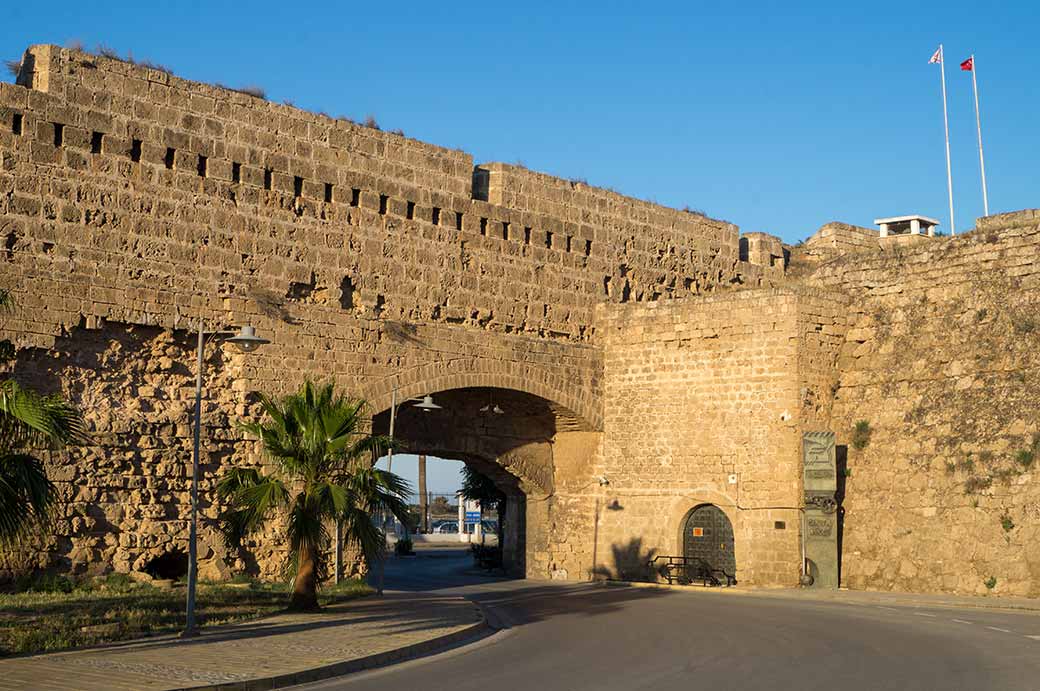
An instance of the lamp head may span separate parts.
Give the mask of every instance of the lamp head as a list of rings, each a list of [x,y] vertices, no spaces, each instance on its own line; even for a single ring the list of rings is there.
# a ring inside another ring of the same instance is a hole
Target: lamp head
[[[425,395],[420,403],[415,403],[414,407],[418,408],[428,413],[432,410],[439,410],[443,407],[433,402],[432,395]]]
[[[244,352],[252,352],[256,350],[261,346],[270,342],[269,340],[257,336],[253,326],[246,325],[241,327],[239,333],[227,340],[237,346]]]

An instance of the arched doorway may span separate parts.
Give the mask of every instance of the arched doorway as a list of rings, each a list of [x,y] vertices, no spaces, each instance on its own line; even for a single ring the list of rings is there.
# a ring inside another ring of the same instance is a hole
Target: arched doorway
[[[731,577],[735,577],[736,567],[734,549],[734,533],[732,525],[728,517],[719,507],[712,504],[703,504],[690,511],[685,518],[683,528],[683,556],[690,560],[702,560],[708,564],[712,570],[719,570]]]

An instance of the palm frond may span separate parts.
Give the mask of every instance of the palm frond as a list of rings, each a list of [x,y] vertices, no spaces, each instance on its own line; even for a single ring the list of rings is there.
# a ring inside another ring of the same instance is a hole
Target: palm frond
[[[218,483],[218,494],[229,502],[229,507],[220,514],[221,532],[226,544],[233,547],[239,546],[243,537],[257,530],[267,519],[272,512],[289,504],[289,491],[280,479],[262,476],[253,469],[233,469]]]
[[[53,484],[47,477],[43,463],[32,455],[21,453],[0,454],[0,544],[13,544],[34,528],[46,523],[57,499],[57,493]]]
[[[53,447],[86,442],[89,438],[79,410],[57,396],[43,396],[22,387],[12,380],[0,381],[0,451],[29,446],[46,446]]]

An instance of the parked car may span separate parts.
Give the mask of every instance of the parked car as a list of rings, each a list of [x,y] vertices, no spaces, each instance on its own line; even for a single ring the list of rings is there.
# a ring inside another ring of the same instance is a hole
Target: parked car
[[[431,532],[438,533],[458,533],[458,521],[443,521],[433,527]]]

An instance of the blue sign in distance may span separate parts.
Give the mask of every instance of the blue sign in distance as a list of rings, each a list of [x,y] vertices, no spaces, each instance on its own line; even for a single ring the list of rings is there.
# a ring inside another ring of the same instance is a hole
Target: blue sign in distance
[[[465,511],[465,517],[464,522],[468,524],[475,524],[480,522],[480,511]]]

